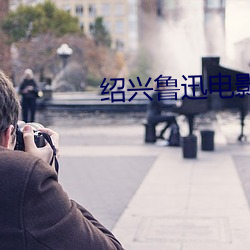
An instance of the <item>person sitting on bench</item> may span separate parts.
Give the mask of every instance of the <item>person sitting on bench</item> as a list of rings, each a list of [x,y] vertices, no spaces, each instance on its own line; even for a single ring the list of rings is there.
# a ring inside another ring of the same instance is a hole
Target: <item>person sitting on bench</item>
[[[147,107],[147,112],[146,116],[147,120],[148,123],[155,124],[155,126],[159,123],[164,123],[166,124],[164,128],[160,131],[159,135],[156,135],[156,138],[159,139],[165,140],[164,136],[165,132],[172,124],[176,124],[177,127],[178,125],[174,115],[172,115],[162,114],[162,110],[168,108],[168,105],[164,104],[163,100],[161,98],[161,91],[163,91],[166,87],[160,85],[157,89],[159,91],[156,91],[156,86],[154,86],[154,91],[152,95],[151,94],[152,101],[150,101]]]

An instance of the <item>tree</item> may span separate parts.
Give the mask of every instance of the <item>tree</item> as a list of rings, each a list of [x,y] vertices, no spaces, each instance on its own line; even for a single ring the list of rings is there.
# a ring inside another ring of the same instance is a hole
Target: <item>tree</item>
[[[15,44],[16,57],[13,57],[13,63],[16,81],[15,82],[17,86],[23,78],[23,71],[27,68],[32,68],[37,78],[43,73],[45,78],[50,78],[59,80],[57,85],[52,84],[55,89],[61,84],[59,83],[67,82],[69,86],[68,90],[70,89],[78,92],[82,86],[80,86],[81,82],[78,78],[81,77],[83,83],[90,85],[100,86],[101,83],[104,77],[110,78],[112,77],[116,77],[122,65],[121,60],[117,55],[117,53],[102,45],[97,46],[93,40],[86,37],[81,34],[67,34],[62,37],[56,37],[55,35],[47,34],[41,34],[29,42],[20,41]],[[73,53],[70,58],[67,65],[68,65],[66,74],[68,79],[62,79],[66,76],[62,74],[60,78],[60,71],[62,70],[61,59],[56,53],[57,48],[63,43],[67,43],[73,49]],[[78,82],[79,86],[76,85]]]
[[[61,70],[61,58],[57,55],[56,51],[59,46],[63,43],[68,43],[73,50],[74,51],[71,57],[71,61],[82,62],[83,60],[83,55],[84,41],[85,39],[83,35],[79,34],[75,34],[73,35],[69,34],[62,37],[57,37],[53,34],[45,33],[43,34],[39,34],[36,38],[31,40],[30,42],[20,41],[16,43],[12,46],[15,48],[15,57],[13,54],[12,60],[17,82],[18,84],[21,80],[23,75],[24,68],[30,68],[34,71],[35,75],[39,75],[40,81],[44,76],[48,76],[53,77]]]
[[[103,22],[103,18],[101,17],[97,17],[95,20],[94,26],[92,32],[93,37],[96,44],[99,45],[103,45],[107,47],[110,47],[111,45],[111,37],[108,31],[104,25]]]
[[[71,16],[68,12],[58,9],[55,4],[47,0],[43,4],[39,4],[35,6],[31,6],[21,5],[14,11],[10,12],[2,24],[3,31],[9,35],[11,42],[16,42],[24,38],[28,38],[32,35],[34,36],[43,33],[51,33],[57,36],[63,36],[64,34],[71,33],[80,32],[77,18]]]

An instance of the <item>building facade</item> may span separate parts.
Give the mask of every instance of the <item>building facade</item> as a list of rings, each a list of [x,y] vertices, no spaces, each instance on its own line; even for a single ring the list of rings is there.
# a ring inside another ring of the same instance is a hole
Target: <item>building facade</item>
[[[103,16],[104,24],[108,31],[110,32],[112,40],[112,47],[123,51],[136,50],[138,46],[138,15],[137,0],[50,0],[57,5],[57,7],[64,10],[68,12],[73,16],[76,16],[79,20],[79,25],[86,35],[91,36],[91,32],[94,26],[94,22],[96,17]],[[44,0],[10,0],[10,7],[13,11],[19,4],[36,4],[44,2]]]
[[[68,12],[72,15],[78,17],[80,26],[86,35],[91,35],[91,32],[94,26],[95,18],[101,16],[103,17],[105,27],[107,28],[111,35],[113,48],[126,51],[136,49],[138,45],[138,29],[137,0],[69,0],[52,0],[58,7]]]

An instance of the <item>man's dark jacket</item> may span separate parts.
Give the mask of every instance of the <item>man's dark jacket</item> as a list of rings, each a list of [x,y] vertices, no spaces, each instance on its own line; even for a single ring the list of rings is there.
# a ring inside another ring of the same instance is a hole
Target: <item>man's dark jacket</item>
[[[57,175],[53,168],[36,157],[31,156],[24,152],[10,150],[0,147],[0,250],[46,250],[50,249],[57,250],[104,250],[123,249],[120,244],[111,233],[96,220],[93,217],[89,212],[75,202],[70,200],[57,181]]]

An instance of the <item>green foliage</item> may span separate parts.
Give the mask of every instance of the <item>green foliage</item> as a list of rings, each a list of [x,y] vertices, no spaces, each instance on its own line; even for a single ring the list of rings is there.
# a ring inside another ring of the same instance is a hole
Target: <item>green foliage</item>
[[[35,6],[28,6],[20,5],[14,12],[10,12],[2,24],[2,29],[9,35],[11,42],[16,42],[30,35],[29,33],[30,31],[32,35],[36,35],[42,33],[52,33],[58,36],[63,36],[64,34],[71,33],[79,32],[78,19],[71,16],[68,12],[58,9],[55,4],[47,0],[43,4],[39,4]]]
[[[97,17],[95,20],[95,22],[92,33],[94,39],[96,44],[99,45],[103,45],[107,47],[110,47],[111,45],[111,37],[108,31],[104,25],[103,22],[103,18],[101,17]]]
[[[89,86],[96,87],[100,87],[101,83],[102,83],[103,79],[101,79],[89,73],[86,80],[87,81],[87,85]]]

